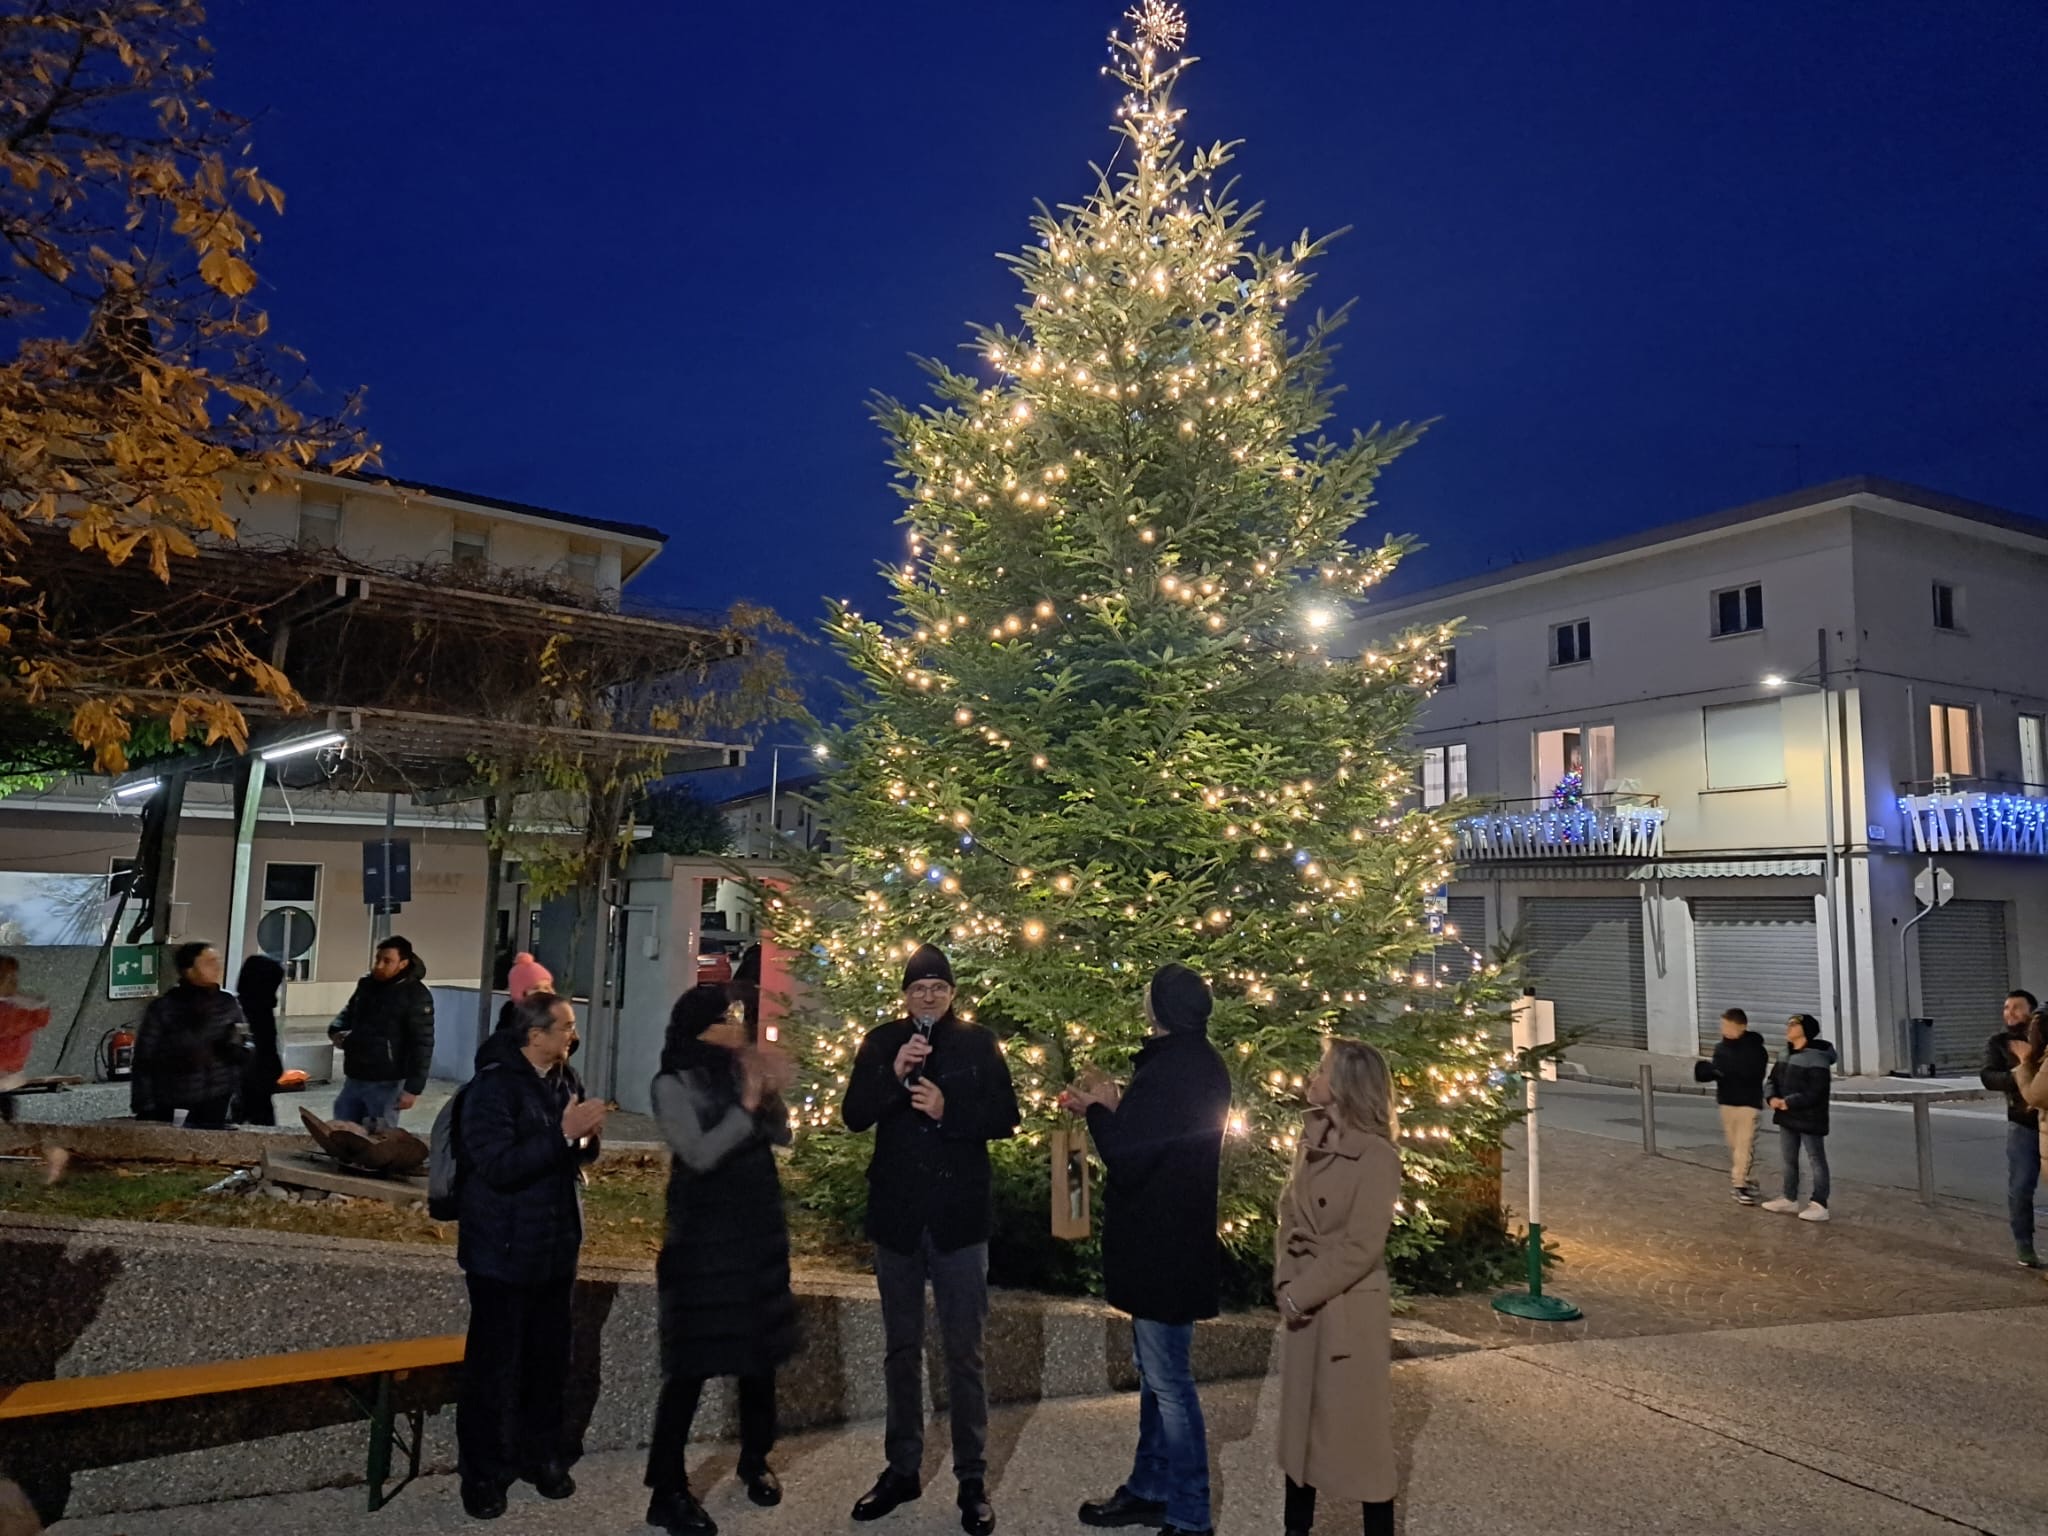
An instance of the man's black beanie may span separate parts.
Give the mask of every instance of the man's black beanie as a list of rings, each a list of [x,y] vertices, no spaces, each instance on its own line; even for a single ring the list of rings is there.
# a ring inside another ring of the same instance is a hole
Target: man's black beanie
[[[1153,1016],[1161,1027],[1171,1032],[1205,1033],[1213,1006],[1212,995],[1207,985],[1196,972],[1179,963],[1169,963],[1155,972],[1150,984],[1150,997]]]
[[[927,944],[922,946],[912,955],[905,968],[902,989],[907,990],[919,981],[937,979],[951,986],[955,984],[954,974],[946,955],[934,946]]]

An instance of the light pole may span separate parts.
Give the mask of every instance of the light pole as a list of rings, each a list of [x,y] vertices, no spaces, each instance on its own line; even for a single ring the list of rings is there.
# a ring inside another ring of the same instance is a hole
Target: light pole
[[[771,746],[771,778],[767,811],[771,839],[780,840],[781,832],[776,819],[779,790],[779,755],[782,750],[807,751],[819,762],[826,760],[829,754],[827,747],[823,742],[807,746],[800,744],[775,744]]]
[[[1823,734],[1822,780],[1825,842],[1823,887],[1827,915],[1832,1003],[1839,1037],[1844,1040],[1844,1072],[1853,1073],[1860,1065],[1861,1050],[1853,1019],[1845,1006],[1841,957],[1840,866],[1835,814],[1833,693],[1830,682],[1828,636],[1825,628],[1818,630],[1818,658],[1814,671],[1789,678],[1781,674],[1767,674],[1761,681],[1765,687],[1778,691],[1794,687],[1811,687],[1820,693]]]

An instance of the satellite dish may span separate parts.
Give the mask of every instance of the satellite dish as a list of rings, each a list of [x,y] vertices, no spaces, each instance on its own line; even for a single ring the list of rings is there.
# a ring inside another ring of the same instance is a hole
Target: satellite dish
[[[310,952],[318,933],[313,915],[302,907],[285,906],[271,909],[262,915],[257,932],[258,945],[262,952],[271,958],[287,963],[304,958]]]

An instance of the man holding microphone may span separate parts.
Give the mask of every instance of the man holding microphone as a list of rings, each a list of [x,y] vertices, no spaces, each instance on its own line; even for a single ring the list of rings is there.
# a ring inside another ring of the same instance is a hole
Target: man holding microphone
[[[947,1360],[953,1458],[962,1528],[971,1536],[990,1536],[996,1521],[985,1487],[987,1410],[983,1365],[989,1237],[994,1219],[988,1141],[1012,1137],[1022,1119],[1006,1062],[995,1036],[953,1014],[954,976],[943,952],[926,944],[911,957],[904,974],[905,1017],[869,1032],[849,1075],[842,1113],[850,1131],[877,1131],[870,1167],[866,1230],[873,1242],[885,1335],[887,1469],[852,1511],[855,1521],[875,1521],[921,1495],[924,1408],[922,1386],[926,1282],[932,1287]]]

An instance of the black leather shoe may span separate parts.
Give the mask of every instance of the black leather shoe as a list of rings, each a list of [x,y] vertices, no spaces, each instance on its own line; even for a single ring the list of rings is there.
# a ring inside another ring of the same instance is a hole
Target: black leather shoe
[[[551,1464],[528,1471],[524,1479],[530,1483],[543,1498],[551,1500],[565,1500],[573,1496],[576,1490],[576,1484],[567,1469],[559,1464]]]
[[[479,1520],[493,1520],[503,1516],[508,1508],[504,1489],[465,1480],[461,1485],[461,1500],[464,1511],[469,1517]]]
[[[872,1489],[857,1502],[852,1511],[852,1519],[867,1522],[883,1518],[904,1504],[921,1497],[921,1482],[915,1477],[902,1476],[891,1470],[884,1472]]]
[[[718,1528],[691,1491],[685,1489],[679,1492],[657,1492],[652,1496],[645,1523],[662,1529],[670,1536],[716,1536]]]
[[[996,1527],[995,1512],[987,1496],[984,1483],[980,1480],[967,1480],[960,1484],[957,1502],[961,1516],[961,1527],[968,1536],[991,1536]]]
[[[751,1471],[741,1471],[740,1477],[751,1503],[764,1508],[779,1506],[783,1496],[782,1487],[775,1473],[765,1466]]]
[[[1164,1502],[1139,1499],[1129,1494],[1126,1488],[1121,1487],[1107,1499],[1082,1504],[1077,1516],[1083,1525],[1099,1528],[1114,1528],[1135,1526],[1156,1528],[1163,1527],[1166,1521],[1166,1506]]]

